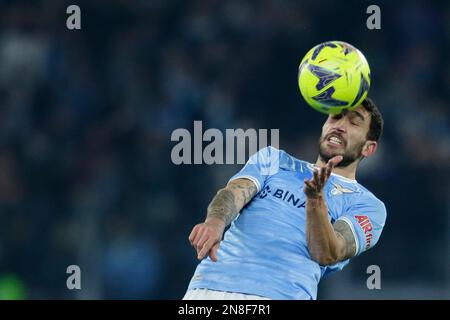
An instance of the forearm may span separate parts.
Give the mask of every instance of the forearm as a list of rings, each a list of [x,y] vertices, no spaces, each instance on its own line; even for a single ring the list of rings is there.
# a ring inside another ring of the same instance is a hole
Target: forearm
[[[307,222],[307,231],[306,229],[308,247],[311,257],[321,265],[325,265],[332,264],[338,261],[341,255],[341,250],[342,244],[331,223],[328,218],[328,209],[322,193],[316,197],[307,198],[306,204]]]
[[[226,228],[236,217],[238,214],[239,210],[236,204],[236,200],[234,195],[232,191],[226,188],[219,190],[209,205],[207,211],[207,221],[213,219],[218,219],[224,222]]]
[[[207,211],[207,220],[212,219],[220,219],[225,223],[225,227],[229,225],[237,216],[243,207],[253,198],[257,191],[257,189],[253,182],[247,179],[236,179],[228,184],[225,188],[219,190],[209,205]]]
[[[231,181],[225,188],[219,190],[210,203],[207,210],[207,216],[205,222],[197,224],[193,229],[189,236],[189,240],[191,244],[197,251],[197,255],[198,259],[202,259],[208,254],[212,261],[218,261],[217,254],[220,242],[222,238],[224,230],[237,216],[239,212],[254,196],[258,192],[255,183],[248,179],[242,178]]]

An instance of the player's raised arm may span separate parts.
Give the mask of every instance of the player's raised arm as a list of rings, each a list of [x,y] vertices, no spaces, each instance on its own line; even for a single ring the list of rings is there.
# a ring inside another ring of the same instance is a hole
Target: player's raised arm
[[[307,238],[308,248],[312,259],[322,265],[330,265],[352,257],[356,254],[356,242],[350,227],[344,221],[337,221],[333,226],[328,219],[328,211],[326,203],[324,199],[323,188],[330,175],[334,165],[342,160],[342,156],[338,156],[331,159],[326,166],[319,169],[315,169],[313,179],[305,181],[305,192],[307,196],[306,208],[307,218]]]
[[[217,251],[225,229],[236,217],[243,207],[254,197],[257,192],[257,188],[254,182],[245,178],[239,178],[228,183],[226,187],[219,190],[209,205],[207,211],[207,216],[205,222],[196,225],[189,236],[189,240],[192,246],[196,249],[198,259],[202,259],[208,255],[213,261],[217,261]]]

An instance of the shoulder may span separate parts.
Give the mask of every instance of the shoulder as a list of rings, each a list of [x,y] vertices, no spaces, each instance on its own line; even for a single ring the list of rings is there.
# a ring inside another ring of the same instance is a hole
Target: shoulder
[[[382,200],[381,200],[365,187],[358,183],[357,182],[356,187],[355,193],[349,198],[349,205],[353,207],[357,207],[363,209],[368,209],[376,213],[381,218],[385,219],[387,214],[386,206]]]
[[[263,148],[259,151],[264,158],[269,159],[272,163],[275,162],[278,164],[279,168],[284,170],[291,171],[298,171],[302,172],[308,170],[313,170],[308,167],[312,167],[312,163],[311,165],[308,161],[301,160],[290,154],[284,150],[276,148],[272,146],[267,147]]]
[[[364,200],[377,205],[380,206],[385,206],[383,201],[379,199],[379,198],[366,188],[360,184],[358,182],[358,186],[360,187],[360,197],[364,199]]]

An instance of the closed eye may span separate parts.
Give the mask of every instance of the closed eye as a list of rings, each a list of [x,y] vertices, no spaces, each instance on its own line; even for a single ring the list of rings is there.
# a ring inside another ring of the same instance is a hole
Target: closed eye
[[[350,115],[349,118],[351,124],[356,126],[360,126],[364,121],[364,120],[360,118],[357,114],[354,113]]]

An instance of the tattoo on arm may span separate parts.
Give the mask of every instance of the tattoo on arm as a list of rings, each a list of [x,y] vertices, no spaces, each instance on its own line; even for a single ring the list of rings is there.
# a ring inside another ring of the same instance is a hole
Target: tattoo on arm
[[[207,214],[208,217],[215,217],[224,220],[226,226],[228,226],[235,217],[237,216],[238,212],[235,201],[235,197],[232,191],[225,188],[218,191],[218,192],[211,202],[208,207]]]
[[[339,220],[338,220],[334,223],[333,227],[335,231],[337,236],[343,240],[345,244],[342,260],[348,259],[356,255],[356,242],[352,231],[350,227],[346,222]]]
[[[236,179],[228,184],[226,188],[220,189],[209,205],[207,217],[215,217],[224,220],[226,226],[228,226],[236,217],[241,209],[254,197],[257,192],[257,188],[253,182],[247,179]]]
[[[238,179],[238,180],[231,182],[228,186],[234,193],[235,194],[238,201],[237,205],[240,207],[239,211],[254,197],[257,192],[257,189],[255,184],[251,181],[247,179]]]

